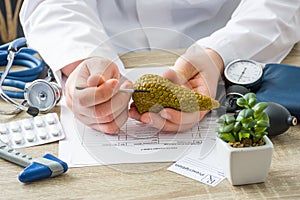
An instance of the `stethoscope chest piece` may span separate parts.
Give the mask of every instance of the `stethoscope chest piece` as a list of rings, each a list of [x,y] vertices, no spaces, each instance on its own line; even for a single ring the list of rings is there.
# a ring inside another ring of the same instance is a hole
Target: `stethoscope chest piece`
[[[21,111],[25,111],[32,116],[36,116],[40,112],[48,112],[58,103],[61,97],[62,93],[60,86],[55,82],[49,82],[54,79],[55,79],[51,70],[40,57],[35,55],[40,55],[34,49],[27,48],[26,39],[24,38],[18,38],[10,43],[0,46],[0,59],[7,63],[3,73],[0,72],[0,95],[2,99],[16,107],[16,109],[7,111],[0,110],[0,114],[6,114],[10,115],[19,113]],[[24,70],[9,71],[13,65],[23,66],[27,69]],[[2,88],[2,86],[8,86],[14,88],[20,89],[21,91],[10,90],[6,88]],[[22,103],[14,100],[15,99],[24,99]],[[47,71],[47,77],[43,77],[43,73]]]
[[[47,112],[51,110],[59,101],[61,97],[61,89],[59,85],[57,83],[53,82],[49,82],[45,80],[41,79],[38,79],[34,81],[25,85],[24,92],[24,96],[29,106],[32,107],[38,108],[40,112]]]

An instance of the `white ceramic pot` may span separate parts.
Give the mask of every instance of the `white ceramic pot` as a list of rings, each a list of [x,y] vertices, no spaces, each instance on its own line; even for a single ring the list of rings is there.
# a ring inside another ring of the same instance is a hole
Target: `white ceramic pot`
[[[218,156],[221,164],[224,171],[225,176],[232,185],[240,185],[256,183],[264,182],[266,178],[270,168],[272,157],[273,149],[273,145],[270,139],[265,135],[264,138],[266,144],[262,146],[254,147],[234,148],[219,138],[217,138],[217,145],[216,145]]]

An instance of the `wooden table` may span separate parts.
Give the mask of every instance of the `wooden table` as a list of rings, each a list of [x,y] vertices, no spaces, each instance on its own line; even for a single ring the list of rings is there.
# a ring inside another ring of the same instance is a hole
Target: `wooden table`
[[[256,184],[241,186],[231,186],[226,179],[219,185],[215,187],[208,186],[201,183],[166,170],[173,163],[155,163],[122,165],[118,166],[118,169],[129,167],[133,168],[140,167],[151,169],[157,169],[142,173],[127,173],[110,166],[99,166],[79,168],[70,168],[67,173],[61,176],[40,181],[29,184],[23,184],[18,181],[17,177],[22,168],[6,161],[0,159],[0,199],[160,199],[188,199],[186,200],[196,199],[296,199],[300,198],[300,175],[299,170],[300,164],[300,125],[290,128],[287,132],[272,139],[275,149],[269,174],[265,183]],[[170,52],[132,53],[121,57],[127,67],[135,67],[141,64],[145,64],[145,61],[154,62],[156,58],[157,63],[172,63],[181,51],[174,53]],[[20,150],[23,152],[35,157],[39,157],[47,153],[50,153],[57,156],[58,148],[58,142],[50,144],[32,147]],[[300,65],[300,45],[296,45],[293,50],[283,62],[289,64]],[[6,122],[23,118],[28,117],[24,112],[16,116],[0,116],[1,122]],[[8,107],[6,103],[0,102],[0,108]],[[56,107],[54,111],[60,114],[60,108]]]

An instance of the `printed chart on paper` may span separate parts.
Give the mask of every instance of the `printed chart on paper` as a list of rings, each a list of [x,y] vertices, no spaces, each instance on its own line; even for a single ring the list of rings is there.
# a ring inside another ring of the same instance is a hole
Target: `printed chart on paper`
[[[200,122],[190,130],[186,132],[178,132],[180,133],[158,131],[157,129],[149,127],[143,123],[130,119],[128,121],[121,129],[119,133],[116,135],[103,134],[103,133],[91,129],[85,126],[81,127],[85,130],[79,131],[82,144],[84,145],[111,146],[124,146],[133,147],[144,146],[142,147],[151,146],[169,146],[192,145],[198,145],[202,143],[204,139],[211,138],[215,138],[215,132],[214,130],[216,117],[211,114],[207,116],[204,120]]]
[[[127,123],[123,126],[117,135],[111,135],[96,131],[88,127],[83,125],[78,121],[74,121],[75,126],[77,127],[79,139],[81,144],[95,159],[101,163],[110,164],[126,163],[149,162],[158,162],[175,161],[193,150],[199,150],[203,145],[202,145],[205,140],[214,140],[216,137],[215,128],[216,112],[211,112],[211,114],[207,115],[204,119],[187,132],[172,133],[159,131],[135,120],[129,119]]]
[[[61,120],[67,135],[66,139],[59,144],[59,155],[63,158],[69,161],[70,165],[78,166],[96,164],[110,164],[129,163],[152,162],[163,162],[176,161],[183,156],[194,150],[199,151],[202,147],[211,148],[202,144],[207,140],[215,140],[216,136],[215,130],[216,124],[217,112],[215,109],[189,131],[176,133],[164,132],[159,131],[133,119],[129,119],[117,135],[111,135],[96,131],[83,124],[75,118],[71,111],[62,105]],[[140,69],[135,69],[131,72],[127,72],[126,76],[133,82],[142,74],[149,73],[161,74],[168,68],[160,68],[161,71],[151,68],[142,68]]]

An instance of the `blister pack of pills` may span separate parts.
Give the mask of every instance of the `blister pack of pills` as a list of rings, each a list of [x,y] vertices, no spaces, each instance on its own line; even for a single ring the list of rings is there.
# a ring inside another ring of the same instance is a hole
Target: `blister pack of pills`
[[[52,142],[57,141],[64,138],[65,136],[62,126],[56,113],[49,113],[44,115],[39,115],[32,118],[28,118],[20,120],[10,122],[6,123],[0,123],[0,140],[13,148],[22,148],[32,146],[39,145]]]

